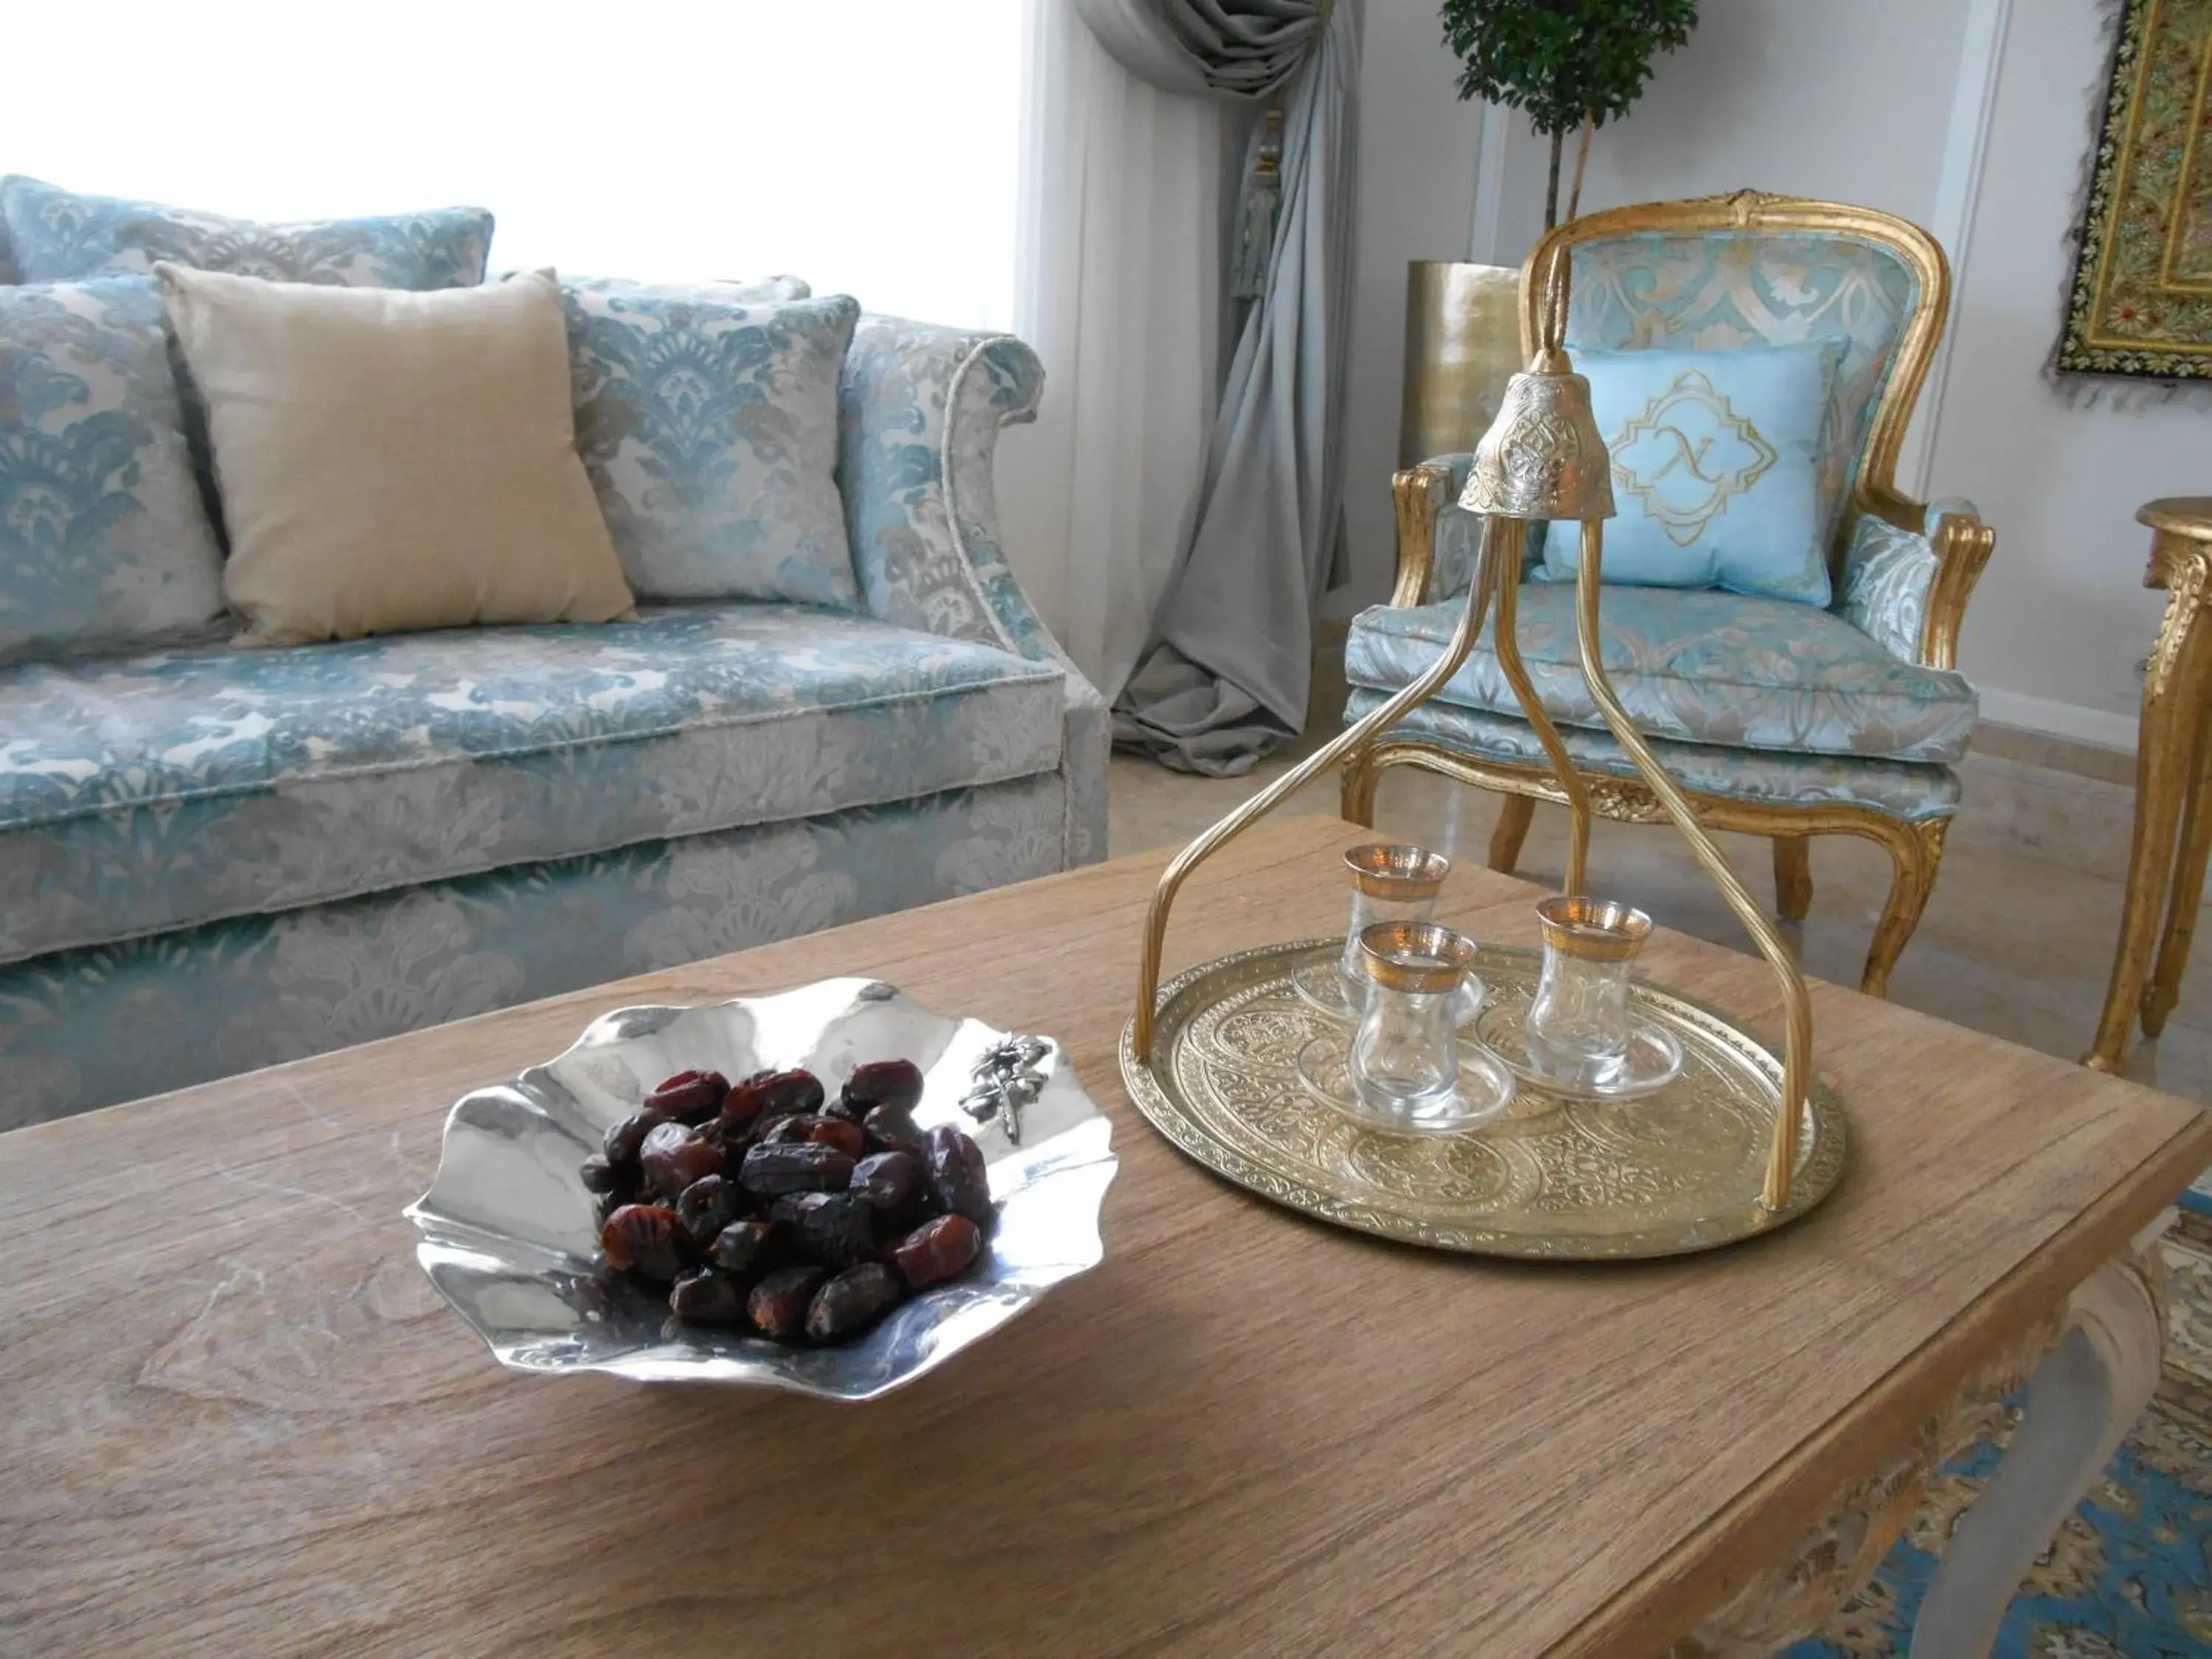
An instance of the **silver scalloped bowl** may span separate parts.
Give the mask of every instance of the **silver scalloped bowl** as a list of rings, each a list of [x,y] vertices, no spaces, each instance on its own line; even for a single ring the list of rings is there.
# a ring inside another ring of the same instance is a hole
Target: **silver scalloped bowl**
[[[1058,1044],[1047,1040],[1025,1069],[1042,1084],[1017,1116],[1018,1144],[1001,1115],[980,1124],[965,1106],[988,1056],[1007,1036],[972,1019],[939,1016],[881,982],[848,977],[704,1007],[629,1007],[600,1017],[558,1060],[463,1097],[450,1111],[432,1188],[404,1212],[420,1231],[416,1258],[434,1285],[507,1368],[531,1373],[605,1373],[643,1382],[694,1381],[772,1387],[838,1400],[866,1401],[913,1380],[982,1338],[1103,1257],[1097,1218],[1116,1169],[1108,1120],[1081,1088]],[[844,1346],[793,1349],[732,1332],[665,1325],[665,1304],[641,1295],[610,1302],[592,1273],[598,1248],[593,1206],[578,1165],[660,1079],[688,1067],[713,1068],[735,1079],[765,1067],[808,1067],[834,1092],[859,1063],[892,1057],[913,1060],[927,1076],[918,1123],[958,1122],[984,1149],[1000,1219],[983,1260],[965,1276],[904,1302],[867,1334]]]

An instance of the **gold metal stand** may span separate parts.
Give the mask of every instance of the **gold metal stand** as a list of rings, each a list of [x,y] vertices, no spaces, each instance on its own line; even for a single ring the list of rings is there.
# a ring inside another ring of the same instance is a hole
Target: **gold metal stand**
[[[1162,1006],[1160,970],[1167,921],[1178,891],[1200,864],[1307,782],[1344,762],[1347,797],[1372,770],[1375,740],[1443,686],[1468,659],[1494,598],[1499,616],[1495,635],[1501,666],[1552,764],[1552,776],[1573,818],[1566,891],[1579,895],[1584,886],[1592,799],[1533,689],[1518,651],[1513,616],[1528,522],[1581,523],[1577,628],[1583,677],[1610,732],[1772,968],[1784,998],[1785,1032],[1755,1207],[1777,1221],[1804,1207],[1791,1201],[1799,1158],[1820,1143],[1810,1109],[1811,1013],[1808,988],[1790,951],[1620,704],[1602,665],[1600,629],[1602,520],[1613,514],[1609,458],[1590,412],[1588,383],[1572,371],[1562,346],[1569,270],[1565,246],[1549,244],[1528,272],[1530,288],[1540,298],[1537,353],[1527,371],[1512,378],[1496,421],[1481,441],[1461,506],[1485,517],[1481,562],[1449,644],[1427,671],[1352,726],[1200,835],[1166,869],[1146,915],[1134,1012],[1122,1056],[1133,1095],[1165,1131],[1190,1094],[1161,1070],[1176,1066],[1176,1044],[1205,1010],[1182,1009],[1164,1048],[1156,1045]],[[1185,975],[1179,986],[1209,985],[1210,968]],[[1829,1139],[1840,1157],[1840,1107]],[[1738,1030],[1741,1042],[1765,1054],[1753,1039]]]

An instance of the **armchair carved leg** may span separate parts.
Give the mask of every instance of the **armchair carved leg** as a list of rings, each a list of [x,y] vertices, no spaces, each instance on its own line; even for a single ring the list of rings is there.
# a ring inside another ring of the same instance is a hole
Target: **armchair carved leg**
[[[1890,973],[1917,927],[1936,879],[1949,819],[1937,818],[1895,825],[1893,832],[1882,837],[1893,861],[1893,881],[1888,898],[1875,930],[1862,978],[1861,991],[1869,996],[1886,997]]]
[[[1809,837],[1800,836],[1775,836],[1772,843],[1778,915],[1785,921],[1802,921],[1809,912],[1813,892],[1809,860]]]
[[[1343,762],[1340,777],[1340,817],[1347,821],[1370,830],[1374,826],[1375,801],[1380,771],[1370,747],[1355,749]]]
[[[1513,874],[1533,817],[1534,801],[1529,797],[1509,793],[1502,798],[1500,814],[1492,832],[1488,855],[1488,868],[1501,874]]]

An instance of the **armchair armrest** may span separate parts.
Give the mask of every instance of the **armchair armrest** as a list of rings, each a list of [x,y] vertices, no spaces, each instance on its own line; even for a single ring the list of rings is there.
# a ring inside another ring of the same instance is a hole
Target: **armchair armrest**
[[[1005,557],[992,477],[1000,428],[1034,419],[1045,376],[1035,351],[1013,336],[863,314],[848,353],[840,387],[838,479],[859,585],[868,614],[904,627],[988,645],[1063,668],[1066,678],[1061,769],[1069,793],[1065,857],[1068,867],[1104,856],[1109,718],[1103,701],[1038,618]]]
[[[1891,497],[1859,514],[1844,555],[1836,611],[1903,660],[1944,670],[1955,669],[1958,636],[1966,602],[1994,547],[1994,531],[1981,520],[1972,503],[1956,499],[1923,505]]]
[[[1482,519],[1456,505],[1474,465],[1471,453],[1436,457],[1394,475],[1394,489],[1398,534],[1397,580],[1389,604],[1402,607],[1455,598],[1465,592],[1480,556]]]

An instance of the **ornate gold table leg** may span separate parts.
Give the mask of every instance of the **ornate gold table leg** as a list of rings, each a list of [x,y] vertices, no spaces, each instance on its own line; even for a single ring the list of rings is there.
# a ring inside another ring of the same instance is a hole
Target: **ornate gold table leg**
[[[2181,823],[2181,846],[2174,867],[2164,934],[2152,975],[2141,1003],[2141,1024],[2147,1036],[2160,1036],[2166,1019],[2179,1001],[2180,985],[2192,945],[2198,908],[2202,899],[2208,857],[2212,857],[2212,716],[2200,718],[2197,745]]]
[[[2156,531],[2144,584],[2167,588],[2170,596],[2147,670],[2138,748],[2136,796],[2126,894],[2114,964],[2099,1030],[2084,1064],[2109,1073],[2119,1071],[2143,1000],[2154,947],[2172,881],[2181,797],[2193,774],[2208,691],[2212,691],[2212,631],[2205,628],[2203,610],[2212,562],[2212,501],[2193,517],[2168,511],[2177,503],[2153,502],[2137,515]],[[2177,959],[2171,970],[2177,989],[2181,965]]]

